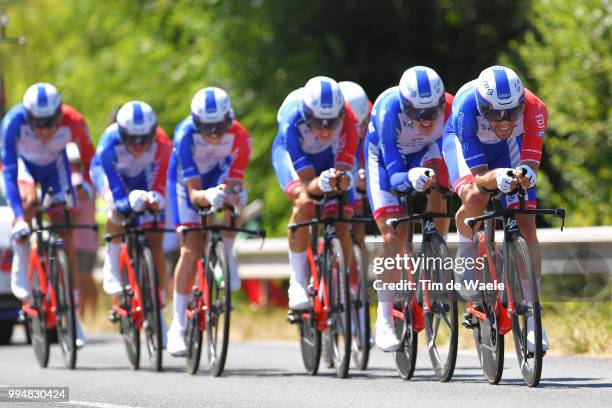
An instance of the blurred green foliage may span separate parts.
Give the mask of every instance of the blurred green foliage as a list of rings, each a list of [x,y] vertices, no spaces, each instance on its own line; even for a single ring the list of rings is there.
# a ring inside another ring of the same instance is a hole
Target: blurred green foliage
[[[264,225],[271,234],[283,234],[290,207],[277,182],[270,161],[270,148],[276,132],[276,111],[287,94],[307,81],[310,76],[325,74],[339,80],[353,80],[363,85],[373,101],[383,90],[396,84],[404,69],[417,64],[428,65],[439,71],[450,93],[477,76],[482,69],[501,60],[515,66],[531,88],[549,105],[550,130],[545,143],[543,198],[546,204],[568,206],[573,226],[612,223],[610,212],[610,141],[608,112],[610,108],[610,2],[606,0],[568,1],[439,0],[434,2],[399,0],[365,1],[207,0],[28,0],[5,2],[10,20],[9,35],[27,35],[29,44],[21,49],[2,47],[10,105],[19,101],[28,85],[41,80],[57,85],[65,101],[85,113],[95,142],[104,130],[110,109],[131,99],[147,100],[157,110],[160,124],[171,134],[178,122],[188,114],[191,96],[203,86],[223,86],[231,96],[238,119],[244,123],[254,139],[254,148],[246,180],[252,198],[263,198],[265,204]]]

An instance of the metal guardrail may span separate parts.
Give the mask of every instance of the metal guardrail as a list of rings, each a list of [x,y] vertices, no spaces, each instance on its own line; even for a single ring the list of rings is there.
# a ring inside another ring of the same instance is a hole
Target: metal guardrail
[[[576,269],[578,273],[586,268],[591,273],[610,273],[612,269],[612,227],[586,227],[582,228],[565,228],[562,232],[558,228],[538,229],[538,238],[541,246],[543,262],[542,269],[542,274],[559,274],[570,269]],[[266,240],[262,248],[260,240],[242,240],[236,242],[236,252],[240,267],[239,274],[242,279],[290,279],[290,270],[288,260],[288,243],[286,238],[271,238]],[[583,257],[577,257],[585,261],[576,263],[576,253],[583,253],[588,250],[592,251],[598,258],[598,262],[587,265],[582,265],[587,260]],[[448,236],[449,249],[452,257],[457,246],[457,236],[453,233]],[[381,243],[383,239],[379,236],[367,236],[366,243]],[[421,242],[421,234],[416,234],[413,242]],[[501,241],[503,231],[498,231],[497,238]],[[587,242],[592,244],[586,248]],[[370,253],[370,259],[374,254]]]

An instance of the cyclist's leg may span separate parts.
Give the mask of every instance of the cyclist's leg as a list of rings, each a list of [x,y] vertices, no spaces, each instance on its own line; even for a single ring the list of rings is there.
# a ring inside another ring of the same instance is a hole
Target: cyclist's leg
[[[456,257],[455,264],[462,267],[455,269],[455,278],[458,283],[473,280],[473,268],[463,268],[469,258],[476,259],[476,245],[473,230],[464,224],[465,218],[482,214],[486,208],[489,198],[489,194],[480,190],[474,183],[474,178],[471,171],[466,162],[457,137],[448,126],[445,131],[443,143],[444,159],[448,170],[449,182],[463,203],[455,214],[455,224],[457,228],[459,247]],[[464,287],[457,292],[466,300],[477,300],[477,291]]]
[[[272,160],[276,175],[283,190],[292,204],[292,212],[289,223],[301,222],[311,219],[314,215],[314,206],[312,201],[308,196],[305,186],[294,168],[288,152],[278,135],[273,143]],[[300,228],[294,232],[288,231],[289,257],[291,272],[289,291],[289,308],[304,309],[310,306],[306,291],[309,282],[309,278],[306,266],[307,260],[307,249],[309,241],[309,228]],[[311,178],[315,178],[316,174],[313,168],[308,168],[303,171],[311,172]]]
[[[228,259],[228,264],[230,275],[230,281],[231,291],[238,291],[241,287],[241,283],[238,272],[238,263],[235,255],[234,248],[235,240],[237,233],[230,231],[222,231],[223,241]],[[204,179],[213,181],[210,183],[214,186],[225,183],[226,187],[226,191],[231,192],[240,191],[243,185],[242,180],[234,179],[228,179],[226,171],[225,173],[215,172],[217,173],[204,176]],[[223,225],[230,226],[231,224],[232,213],[229,211],[224,211]],[[239,216],[235,218],[235,225],[236,227],[240,226],[240,218]],[[234,194],[234,199],[238,202],[238,196]]]
[[[76,195],[71,183],[70,168],[70,164],[65,153],[49,169],[47,174],[42,180],[41,185],[43,198],[48,193],[50,189],[53,189],[53,200],[65,201],[73,205],[76,203]],[[70,229],[61,229],[59,234],[63,241],[63,246],[68,262],[68,267],[72,282],[74,304],[77,309],[80,305],[79,280],[79,265],[74,238],[74,230]],[[59,225],[68,223],[63,209],[59,208],[48,212],[50,223],[53,225]],[[76,345],[82,348],[85,344],[85,338],[80,325],[80,320],[75,312]]]
[[[390,193],[391,188],[388,175],[385,168],[378,145],[370,142],[371,135],[366,136],[366,154],[367,194],[372,212],[384,241],[382,259],[395,257],[406,242],[407,224],[400,224],[395,232],[386,222],[389,218],[395,218],[402,215],[402,210],[398,198]],[[396,351],[400,344],[397,339],[392,315],[394,294],[391,290],[378,290],[377,318],[376,323],[376,344],[385,351]],[[399,281],[401,272],[394,268],[383,272],[379,277],[383,282],[389,283]]]
[[[13,257],[11,273],[11,288],[14,295],[20,299],[27,297],[30,291],[30,283],[28,277],[29,259],[31,246],[30,245],[29,236],[24,238],[12,240]],[[23,160],[18,159],[18,186],[23,208],[25,221],[30,225],[38,207],[38,201],[36,191],[36,183],[33,177],[27,169]]]
[[[105,174],[101,165],[92,166],[91,171],[92,178],[95,187],[99,195],[105,202],[108,208],[105,226],[108,234],[113,235],[123,231],[122,223],[123,219],[122,215],[115,209],[114,199]],[[116,296],[122,291],[120,271],[119,268],[121,245],[121,238],[117,237],[110,242],[106,242],[106,254],[103,266],[103,288],[106,293],[112,296]]]
[[[172,355],[179,356],[186,354],[186,345],[184,341],[184,335],[186,324],[185,311],[191,298],[191,291],[195,280],[196,264],[203,251],[202,235],[198,232],[192,232],[185,235],[180,234],[180,253],[175,268],[174,274],[173,319],[167,334],[168,341],[167,349]],[[174,222],[178,230],[182,227],[195,227],[200,225],[200,218],[194,207],[189,200],[187,186],[183,183],[171,178],[168,193],[173,212]]]

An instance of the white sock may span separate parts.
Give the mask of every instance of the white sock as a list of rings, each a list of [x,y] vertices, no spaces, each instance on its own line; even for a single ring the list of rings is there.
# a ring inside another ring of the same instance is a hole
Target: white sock
[[[444,242],[447,242],[448,240],[448,234],[447,234],[442,237],[442,238]]]
[[[289,250],[289,257],[291,272],[291,281],[294,281],[305,287],[308,285],[308,278],[306,270],[307,255],[307,251],[300,252],[296,252]]]
[[[393,302],[387,301],[379,301],[377,309],[377,322],[384,323],[392,323],[393,321],[392,313],[393,307]]]
[[[107,257],[105,259],[105,264],[110,261],[110,267],[113,275],[118,277],[120,276],[119,267],[120,259],[121,243],[109,242],[106,246]]]
[[[30,250],[31,250],[30,242],[28,241],[21,243],[16,240],[13,240],[12,243],[13,254],[12,273],[22,273],[27,274],[29,263]]]
[[[172,323],[173,326],[176,325],[183,331],[186,325],[185,310],[189,302],[191,295],[189,294],[182,294],[174,291],[174,298],[173,303],[174,313]]]

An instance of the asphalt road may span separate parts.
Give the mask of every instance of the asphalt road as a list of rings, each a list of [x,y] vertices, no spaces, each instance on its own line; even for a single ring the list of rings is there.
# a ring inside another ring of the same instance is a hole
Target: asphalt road
[[[492,386],[485,382],[474,351],[460,352],[453,381],[445,384],[435,381],[425,349],[421,349],[415,375],[411,381],[401,380],[396,372],[391,355],[374,349],[368,371],[351,370],[350,379],[336,379],[331,370],[322,368],[318,376],[305,376],[297,343],[281,342],[247,342],[231,343],[225,374],[217,379],[202,372],[195,376],[185,374],[185,360],[164,355],[165,372],[157,373],[149,371],[145,356],[143,369],[135,371],[130,370],[119,335],[90,335],[88,346],[79,353],[77,370],[71,371],[63,368],[60,351],[57,345],[52,346],[50,368],[40,369],[35,361],[32,349],[27,345],[0,346],[0,386],[67,386],[70,390],[70,402],[61,404],[22,403],[16,404],[0,403],[4,406],[78,406],[107,408],[128,407],[292,407],[422,407],[435,406],[504,407],[595,407],[612,406],[612,360],[578,357],[546,356],[541,384],[538,389],[530,389],[523,384],[512,349],[507,347],[504,376],[500,385]]]

